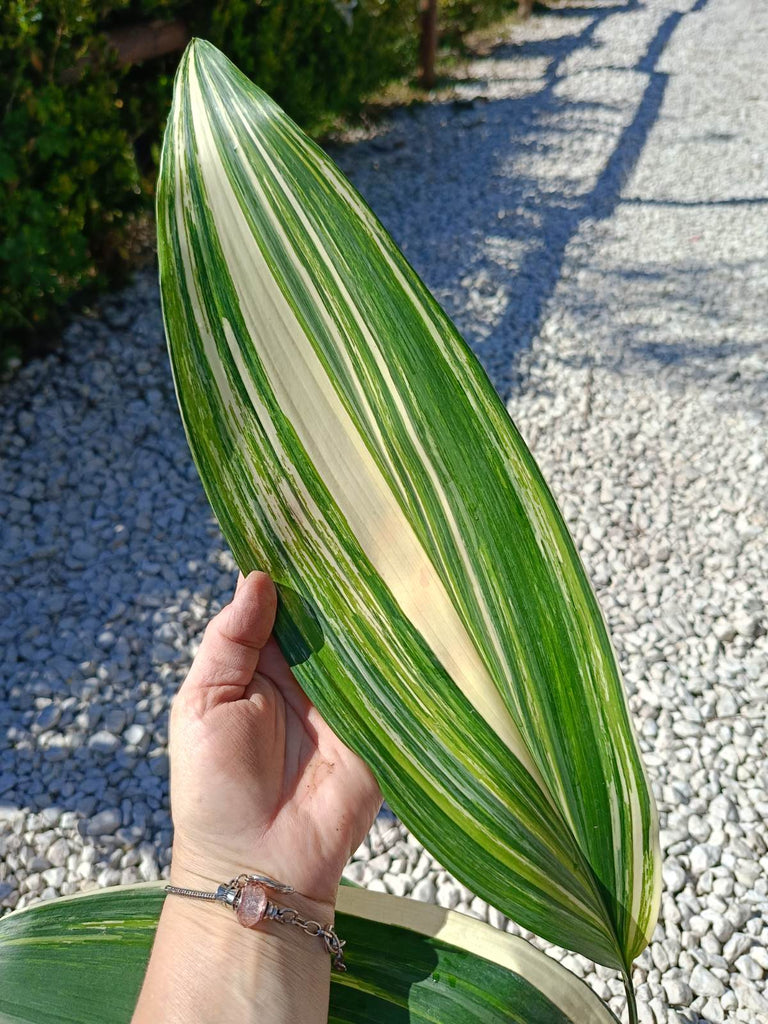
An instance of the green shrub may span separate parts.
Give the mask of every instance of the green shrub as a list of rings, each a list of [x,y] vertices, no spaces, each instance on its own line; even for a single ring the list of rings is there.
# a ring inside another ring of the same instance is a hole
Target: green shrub
[[[178,54],[127,69],[119,67],[99,30],[156,18],[183,18],[195,34],[212,38],[306,127],[314,127],[325,114],[352,110],[363,94],[414,64],[416,44],[414,0],[362,0],[349,9],[343,0],[220,0],[213,6],[201,0],[36,0],[5,0],[0,13],[0,365],[40,336],[57,330],[73,300],[116,281],[126,266],[132,217],[151,206],[164,113],[168,105]]]
[[[305,128],[314,128],[326,113],[348,112],[358,105],[362,97],[386,80],[401,75],[414,66],[418,44],[415,0],[359,0],[355,7],[343,0],[270,0],[255,4],[252,0],[219,0],[212,14],[208,38]]]
[[[139,188],[129,138],[120,116],[118,90],[119,74],[98,39],[93,39],[98,9],[84,0],[63,0],[57,5],[11,0],[0,9],[0,173],[0,313],[6,349],[14,338],[32,335],[51,321],[74,292],[100,283],[108,271],[101,268],[123,220],[136,206]],[[89,60],[75,82],[62,82],[62,73],[87,56]]]
[[[0,7],[0,368],[9,356],[28,350],[35,338],[53,336],[76,301],[120,279],[132,252],[132,224],[141,212],[151,210],[163,123],[179,53],[124,69],[109,49],[102,31],[155,19],[182,19],[193,34],[209,38],[309,131],[322,126],[328,115],[350,112],[377,86],[414,68],[418,45],[417,0],[249,0],[6,0]],[[511,0],[441,0],[441,29],[448,42],[509,8]]]

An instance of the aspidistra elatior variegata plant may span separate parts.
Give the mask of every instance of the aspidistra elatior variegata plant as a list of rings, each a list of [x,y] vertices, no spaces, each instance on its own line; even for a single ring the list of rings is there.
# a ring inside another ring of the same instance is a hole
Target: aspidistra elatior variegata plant
[[[264,568],[276,579],[282,600],[276,632],[301,684],[337,733],[370,763],[392,808],[442,863],[482,898],[537,934],[623,971],[647,943],[657,916],[659,872],[655,810],[642,768],[617,665],[598,605],[558,509],[530,454],[479,364],[366,204],[329,158],[265,95],[209,44],[195,40],[182,59],[164,145],[158,196],[159,252],[163,308],[178,399],[191,450],[216,516],[242,570]]]
[[[337,903],[336,927],[346,940],[347,973],[332,972],[328,1020],[336,1024],[417,1024],[467,1024],[481,1021],[486,1024],[620,1024],[585,983],[527,942],[460,914],[413,900],[341,886]],[[140,990],[165,894],[160,884],[140,883],[45,901],[0,918],[0,1021],[4,1024],[121,1024],[130,1021]],[[221,908],[207,908],[211,914],[221,913]]]

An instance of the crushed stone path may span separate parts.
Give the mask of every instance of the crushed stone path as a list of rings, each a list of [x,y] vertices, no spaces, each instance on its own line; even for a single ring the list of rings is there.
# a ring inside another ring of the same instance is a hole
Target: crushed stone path
[[[471,343],[531,447],[567,518],[597,591],[619,656],[660,812],[665,887],[660,924],[635,973],[642,1024],[763,1024],[768,1018],[768,746],[766,734],[768,671],[768,468],[766,427],[768,326],[768,9],[749,0],[602,0],[564,6],[512,28],[504,45],[467,63],[450,99],[395,113],[364,138],[332,150]],[[2,385],[0,437],[0,907],[9,908],[79,890],[167,874],[171,836],[167,787],[167,711],[207,619],[231,594],[236,568],[213,521],[186,448],[170,381],[154,278],[143,274],[131,288],[104,301],[99,317],[82,317],[65,332],[60,352],[27,365]],[[399,823],[384,813],[346,870],[362,884],[458,909],[522,933],[443,871]],[[620,1013],[623,988],[614,973],[533,939],[582,977]]]

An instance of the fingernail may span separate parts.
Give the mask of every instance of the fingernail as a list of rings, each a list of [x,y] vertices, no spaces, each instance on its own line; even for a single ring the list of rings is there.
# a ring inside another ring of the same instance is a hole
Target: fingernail
[[[236,584],[234,597],[236,597],[239,593],[249,577],[252,575],[252,572],[245,576],[240,570]]]
[[[251,570],[245,577],[240,573],[235,593],[238,594],[259,572],[259,570]]]

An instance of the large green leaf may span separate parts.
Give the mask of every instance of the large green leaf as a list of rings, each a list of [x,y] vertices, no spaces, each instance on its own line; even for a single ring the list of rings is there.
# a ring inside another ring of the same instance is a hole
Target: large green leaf
[[[367,206],[336,167],[273,102],[209,44],[194,40],[181,62],[164,146],[158,196],[158,228],[163,308],[178,399],[193,455],[214,510],[242,570],[267,569],[279,584],[282,602],[276,631],[302,685],[337,733],[371,764],[393,809],[436,856],[475,892],[536,933],[623,970],[647,942],[657,915],[659,876],[655,812],[637,749],[618,668],[598,605],[560,514],[532,458],[479,364]]]
[[[338,1024],[467,1024],[471,1022],[513,1024],[617,1024],[616,1020],[584,983],[526,942],[467,917],[413,901],[361,890],[341,888],[335,926],[346,942],[347,974],[333,974],[329,1020]],[[130,1020],[137,999],[165,893],[156,883],[144,883],[45,902],[0,919],[0,1024],[119,1024]],[[223,913],[222,908],[200,907],[200,913]]]

